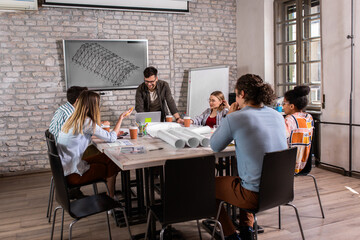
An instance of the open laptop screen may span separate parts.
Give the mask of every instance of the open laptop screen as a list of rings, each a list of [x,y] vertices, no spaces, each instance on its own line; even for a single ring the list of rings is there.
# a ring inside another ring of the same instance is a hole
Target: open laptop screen
[[[145,112],[135,113],[135,121],[138,123],[144,124],[148,122],[161,122],[161,111],[157,111],[155,112]]]

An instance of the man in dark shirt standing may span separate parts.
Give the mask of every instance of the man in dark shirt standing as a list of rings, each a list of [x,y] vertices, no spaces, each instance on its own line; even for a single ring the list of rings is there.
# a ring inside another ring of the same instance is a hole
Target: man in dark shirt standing
[[[171,94],[171,91],[167,82],[158,79],[157,74],[158,72],[156,68],[152,67],[147,67],[144,71],[144,83],[140,84],[137,89],[136,93],[136,97],[135,110],[138,112],[146,112],[161,111],[161,121],[165,120],[166,114],[168,116],[167,105],[172,115],[175,117],[177,123],[183,123],[183,119],[181,119],[179,114],[174,100]]]

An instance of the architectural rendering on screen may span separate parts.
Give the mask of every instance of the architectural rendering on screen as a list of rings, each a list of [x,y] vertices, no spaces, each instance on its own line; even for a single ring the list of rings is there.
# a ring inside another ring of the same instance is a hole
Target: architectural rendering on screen
[[[111,82],[113,86],[121,86],[122,84],[129,76],[133,71],[139,68],[139,66],[137,66],[107,49],[103,47],[97,43],[83,43],[72,58],[73,63],[80,65],[83,68],[99,76],[104,80]]]

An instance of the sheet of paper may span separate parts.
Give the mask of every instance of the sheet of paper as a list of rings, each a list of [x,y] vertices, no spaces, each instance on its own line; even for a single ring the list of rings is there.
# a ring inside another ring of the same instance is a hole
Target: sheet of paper
[[[131,141],[127,140],[116,140],[116,141],[112,143],[108,143],[109,146],[111,147],[126,146],[131,146],[134,144]]]

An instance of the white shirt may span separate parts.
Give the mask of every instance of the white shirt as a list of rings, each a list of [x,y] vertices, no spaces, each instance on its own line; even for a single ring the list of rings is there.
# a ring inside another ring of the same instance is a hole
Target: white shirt
[[[117,138],[117,135],[115,131],[109,132],[103,130],[100,126],[96,125],[94,132],[92,122],[88,117],[85,121],[83,129],[83,134],[79,133],[75,135],[73,133],[73,129],[70,129],[68,133],[60,132],[57,142],[57,148],[63,167],[65,176],[75,173],[81,175],[87,171],[90,167],[88,163],[82,159],[83,154],[91,141],[91,137],[95,136],[104,140],[108,142],[115,142]]]

